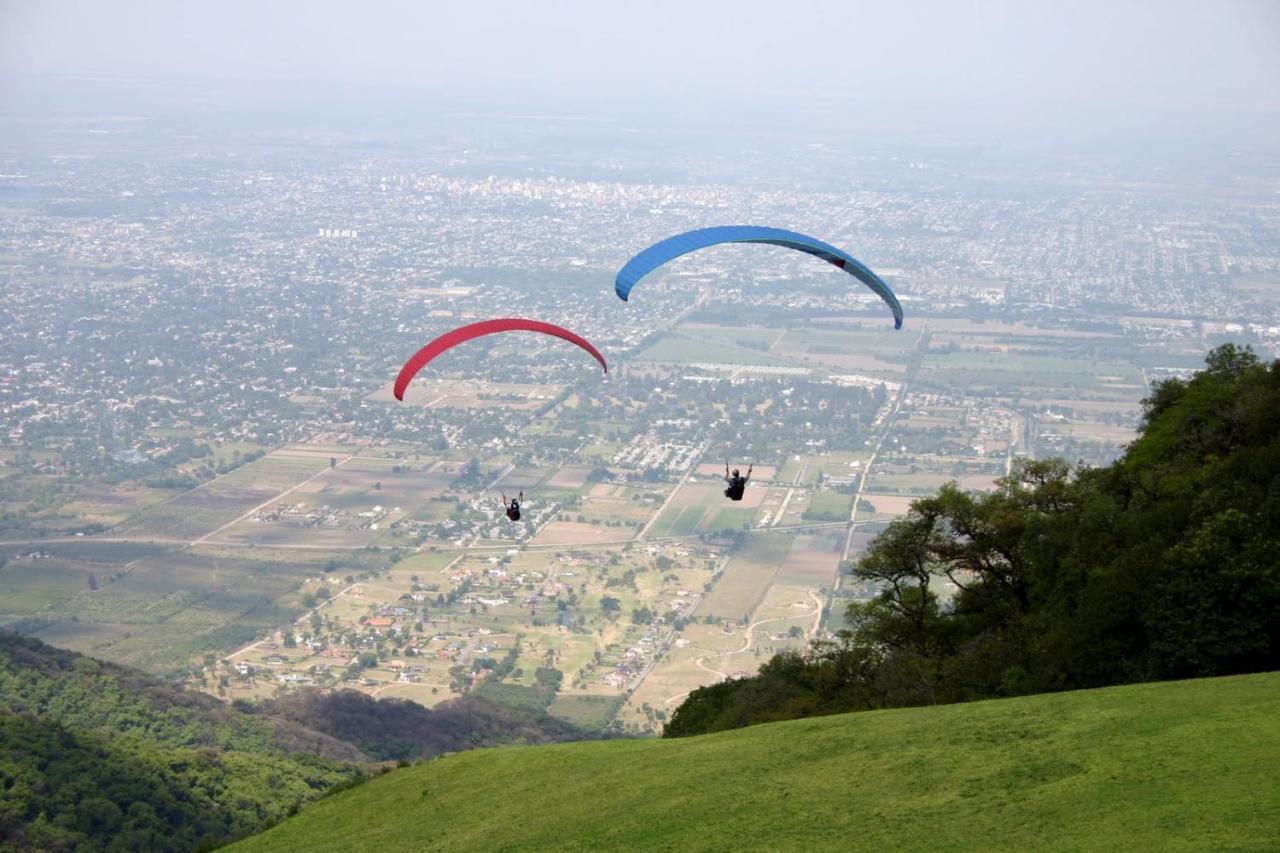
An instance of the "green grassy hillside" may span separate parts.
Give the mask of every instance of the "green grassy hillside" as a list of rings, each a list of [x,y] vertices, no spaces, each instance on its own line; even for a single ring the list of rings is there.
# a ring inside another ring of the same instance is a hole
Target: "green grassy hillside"
[[[427,850],[586,849],[773,850],[929,848],[1082,849],[1276,849],[1280,825],[1280,672],[1260,675],[1138,685],[965,704],[881,711],[791,721],[684,739],[600,742],[473,751],[401,769],[309,806],[293,819],[236,846],[235,850]]]

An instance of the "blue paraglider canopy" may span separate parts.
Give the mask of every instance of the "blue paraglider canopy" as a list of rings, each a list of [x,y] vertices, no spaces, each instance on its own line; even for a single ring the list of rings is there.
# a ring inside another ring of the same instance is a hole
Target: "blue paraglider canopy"
[[[658,267],[684,254],[722,243],[762,243],[798,250],[818,257],[840,268],[863,283],[886,302],[892,311],[896,328],[901,328],[903,317],[901,305],[890,287],[865,265],[846,253],[820,240],[789,230],[760,226],[717,226],[690,231],[668,238],[645,249],[630,260],[617,274],[615,288],[617,295],[625,301],[639,280]]]

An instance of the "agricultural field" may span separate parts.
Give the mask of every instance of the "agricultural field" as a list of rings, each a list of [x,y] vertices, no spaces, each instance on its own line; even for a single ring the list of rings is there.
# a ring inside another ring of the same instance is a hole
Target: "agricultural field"
[[[717,482],[721,482],[724,475],[725,463],[703,463],[694,467],[694,475],[698,478],[710,479]],[[766,483],[777,481],[786,482],[779,479],[778,472],[775,466],[769,465],[762,465],[754,467],[751,478],[753,482]],[[745,463],[730,463],[731,468],[736,467],[744,473],[746,472]]]
[[[436,377],[427,378],[424,374],[411,384],[405,394],[404,405],[464,409],[507,409],[515,411],[527,411],[535,409],[555,399],[564,388],[560,385],[499,383],[476,380],[444,379]],[[365,399],[371,403],[398,404],[393,395],[391,385],[387,385],[367,395]]]
[[[843,529],[832,532],[799,533],[794,539],[778,572],[777,579],[779,584],[792,584],[808,588],[832,588],[836,579],[836,572],[845,536]]]
[[[637,530],[648,520],[669,492],[670,486],[663,484],[646,484],[633,486],[613,483],[599,483],[590,486],[579,499],[576,507],[566,508],[561,515],[562,521],[579,520],[588,524],[597,524],[609,527]]]
[[[39,623],[61,612],[62,606],[82,592],[88,591],[98,574],[104,574],[109,568],[100,564],[51,556],[40,551],[9,555],[0,576],[0,622],[7,626]],[[119,570],[113,566],[109,570]]]
[[[309,569],[300,565],[244,558],[218,557],[190,551],[174,551],[134,558],[124,563],[53,560],[41,566],[39,583],[23,583],[22,594],[7,598],[5,619],[12,619],[25,609],[24,630],[52,644],[159,673],[173,672],[206,653],[220,653],[280,623],[291,611],[286,602]],[[21,583],[28,580],[7,566],[1,576]]]
[[[564,465],[545,481],[545,485],[549,488],[576,492],[586,486],[588,476],[592,469],[587,466],[576,466]]]
[[[953,478],[949,472],[920,470],[919,466],[903,464],[891,466],[887,464],[875,466],[867,478],[867,490],[885,494],[896,494],[922,496],[935,493],[939,487]],[[912,466],[918,470],[912,471]]]
[[[741,528],[743,524],[752,524],[760,519],[767,490],[762,484],[753,482],[749,484],[742,501],[735,503],[729,502],[724,496],[723,482],[695,482],[695,478],[691,478],[669,502],[650,531],[650,537],[686,536],[699,532]]]
[[[251,462],[164,502],[146,508],[126,521],[120,531],[123,535],[141,538],[151,536],[162,539],[197,539],[233,522],[275,496],[295,487],[328,468],[330,455],[322,453],[311,453],[285,449]]]
[[[635,361],[684,364],[703,363],[791,367],[798,366],[794,360],[774,355],[766,350],[742,345],[736,339],[730,340],[720,332],[713,332],[707,327],[691,328],[685,327],[679,331],[665,334],[635,357]]]
[[[805,520],[824,521],[843,521],[849,518],[853,502],[853,495],[831,491],[821,490],[812,493],[807,506],[802,515]]]
[[[584,522],[561,520],[557,519],[548,523],[530,540],[531,544],[540,545],[603,544],[625,542],[634,537],[634,531]]]
[[[694,322],[687,322],[678,326],[676,330],[693,338],[716,343],[766,351],[784,337],[786,330],[782,328],[768,328],[756,326],[723,325]]]
[[[778,534],[758,534],[751,537],[749,545],[731,557],[716,585],[697,611],[696,616],[746,622],[759,604],[778,572],[795,539],[794,535]]]
[[[96,525],[109,529],[117,526],[147,507],[159,504],[180,494],[180,490],[151,487],[134,483],[127,483],[114,486],[74,487],[62,490],[45,510],[36,512],[32,520],[37,527],[51,530],[68,529]],[[23,500],[23,492],[29,488],[40,489],[48,485],[46,477],[33,476],[17,478],[26,482],[6,483],[6,490],[12,490],[2,501],[10,510],[30,507],[30,503]]]
[[[824,329],[811,327],[792,328],[772,346],[771,353],[799,360],[803,365],[819,367],[836,374],[858,374],[891,381],[899,381],[908,368],[915,337],[878,326],[848,324],[840,323],[841,328]]]
[[[559,693],[548,709],[551,714],[588,731],[596,731],[605,728],[616,712],[621,701],[620,697],[614,697],[595,695],[583,695]]]
[[[1143,389],[1141,374],[1134,365],[1119,361],[1090,359],[1048,355],[945,352],[931,350],[926,356],[921,369],[920,381],[929,386],[943,388],[964,388],[969,392],[1014,393],[1018,394],[1049,388],[1104,398],[1122,397],[1129,400]]]
[[[964,394],[1003,399],[1029,418],[1050,411],[1082,424],[1110,423],[1115,429],[1084,436],[1080,442],[1037,448],[1038,452],[1077,454],[1094,461],[1104,461],[1126,439],[1125,432],[1133,426],[1138,400],[1145,395],[1149,384],[1142,365],[1147,357],[1124,336],[1110,331],[1071,330],[1018,323],[988,323],[950,318],[930,318],[928,348],[918,376],[919,387],[944,392],[962,389]],[[984,442],[986,450],[999,452],[999,447],[989,440]],[[923,429],[927,424],[914,417],[909,425]],[[1196,354],[1204,352],[1198,343]]]
[[[560,468],[527,464],[517,465],[510,456],[503,455],[486,458],[484,466],[486,470],[501,469],[503,474],[487,485],[489,493],[500,499],[500,492],[505,492],[509,497],[516,495],[519,491],[540,488],[544,491],[560,489],[562,487],[547,487],[549,480],[559,473]],[[563,489],[563,491],[572,492],[577,489]]]
[[[371,544],[382,539],[394,544],[389,532],[392,525],[412,515],[447,489],[452,479],[451,469],[439,461],[423,460],[412,462],[384,457],[350,456],[339,459],[331,467],[328,462],[312,477],[216,533],[219,541],[268,547],[293,544],[315,547],[347,548]]]
[[[915,498],[909,495],[885,494],[866,492],[863,496],[863,500],[871,504],[873,508],[869,513],[859,509],[858,518],[889,519],[905,516],[909,511],[910,505]]]

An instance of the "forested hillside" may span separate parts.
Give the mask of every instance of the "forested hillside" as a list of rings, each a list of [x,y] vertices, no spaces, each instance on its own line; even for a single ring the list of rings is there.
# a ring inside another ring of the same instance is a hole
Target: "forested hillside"
[[[113,734],[134,735],[163,746],[307,754],[342,762],[363,762],[368,758],[351,744],[282,718],[241,713],[208,694],[184,689],[138,671],[46,645],[37,640],[0,632],[0,709],[31,716],[74,729],[103,730]]]
[[[881,590],[875,599],[849,606],[850,630],[803,653],[777,655],[755,677],[726,681],[694,691],[674,714],[664,733],[674,737],[815,714],[950,702],[1143,681],[1255,672],[1280,668],[1280,440],[1280,363],[1261,365],[1252,352],[1226,345],[1209,354],[1206,368],[1189,380],[1172,379],[1157,385],[1146,401],[1139,436],[1114,465],[1074,469],[1060,461],[1023,461],[990,493],[969,493],[951,484],[932,497],[914,502],[909,516],[888,526],[851,572]],[[958,591],[945,605],[937,593],[939,582],[950,580]]]
[[[72,728],[44,719],[0,710],[0,836],[6,850],[181,850],[208,848],[260,829],[341,784],[359,779],[363,772],[354,765],[339,765],[322,759],[234,749],[182,748],[161,745],[142,736]]]
[[[0,633],[0,835],[14,849],[72,850],[77,849],[179,850],[211,846],[256,830],[342,784],[358,780],[367,772],[368,758],[356,747],[288,720],[246,715],[205,694],[183,690],[141,673],[7,633]]]
[[[430,710],[405,701],[378,701],[354,691],[304,691],[261,704],[229,706],[206,694],[182,689],[137,671],[45,645],[37,640],[0,632],[0,838],[13,849],[72,849],[179,850],[212,846],[259,829],[336,788],[361,779],[372,770],[371,761],[414,759],[476,747],[582,738],[578,729],[534,710],[507,707],[480,697],[464,697]]]

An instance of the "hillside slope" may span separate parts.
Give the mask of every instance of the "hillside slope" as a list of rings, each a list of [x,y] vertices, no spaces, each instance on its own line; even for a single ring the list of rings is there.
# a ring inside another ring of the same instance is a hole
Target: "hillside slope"
[[[45,645],[38,640],[0,633],[0,850],[74,850],[85,849],[183,850],[214,845],[251,832],[364,773],[367,757],[355,746],[286,719],[264,718],[242,713],[207,695],[185,690],[139,672]]]
[[[0,849],[93,849],[182,850],[218,844],[252,832],[367,772],[368,761],[409,758],[515,742],[552,742],[588,736],[568,724],[529,708],[510,708],[476,695],[450,700],[430,710],[410,702],[377,700],[355,691],[299,690],[271,702],[230,706],[204,693],[179,687],[137,671],[0,630]]]
[[[38,640],[0,631],[0,711],[29,716],[75,729],[138,736],[158,745],[316,756],[334,762],[364,763],[370,761],[428,758],[446,752],[513,743],[545,743],[596,737],[534,708],[512,707],[476,694],[447,700],[430,709],[406,700],[377,700],[353,690],[299,689],[265,702],[227,704],[203,692],[185,689],[137,671],[43,644]]]
[[[311,755],[337,762],[364,762],[368,757],[353,745],[289,720],[242,713],[216,698],[195,690],[186,690],[142,672],[44,644],[38,640],[0,631],[0,710],[82,730],[98,731],[111,735],[132,735],[163,746]]]
[[[1280,834],[1280,672],[1257,675],[1148,684],[945,706],[878,711],[783,722],[688,739],[600,742],[474,751],[395,771],[307,807],[297,816],[232,848],[239,851],[374,849],[381,851],[444,849],[658,849],[1119,848],[1269,848]]]

